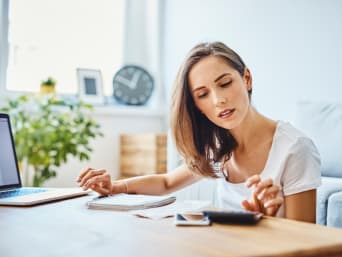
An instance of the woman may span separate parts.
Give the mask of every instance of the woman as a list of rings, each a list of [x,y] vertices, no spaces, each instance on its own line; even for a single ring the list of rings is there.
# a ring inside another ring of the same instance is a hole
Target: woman
[[[79,175],[78,182],[85,190],[89,188],[101,194],[129,193],[158,195],[167,194],[196,182],[205,177],[219,178],[218,196],[221,207],[236,208],[261,212],[267,215],[283,217],[315,223],[316,189],[320,184],[320,157],[312,141],[286,122],[272,120],[262,115],[251,105],[252,83],[251,73],[237,53],[222,43],[216,42],[196,45],[190,52],[180,69],[173,90],[171,114],[171,131],[177,148],[186,163],[166,174],[145,176],[116,181],[112,181],[108,172],[102,169],[87,168]]]

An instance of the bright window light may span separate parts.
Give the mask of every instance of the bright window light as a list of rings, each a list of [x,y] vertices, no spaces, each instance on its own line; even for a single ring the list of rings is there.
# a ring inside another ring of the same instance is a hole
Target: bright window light
[[[38,92],[41,81],[51,76],[57,80],[56,91],[63,94],[74,94],[78,92],[76,68],[96,69],[101,71],[105,95],[112,95],[112,80],[115,72],[121,64],[122,50],[124,0],[14,0],[10,0],[9,13],[9,57],[7,73],[7,89],[13,91],[29,91]]]

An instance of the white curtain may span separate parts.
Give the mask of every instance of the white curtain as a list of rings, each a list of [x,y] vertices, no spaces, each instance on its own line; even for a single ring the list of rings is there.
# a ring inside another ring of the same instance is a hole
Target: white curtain
[[[6,71],[8,59],[8,15],[9,1],[7,0],[1,0],[0,3],[0,93],[4,93],[5,91]]]
[[[123,64],[133,64],[141,66],[151,73],[154,78],[155,84],[155,92],[150,102],[156,106],[160,106],[163,95],[161,60],[161,53],[162,37],[161,33],[162,23],[162,1],[158,0],[125,0],[125,7],[123,45]]]

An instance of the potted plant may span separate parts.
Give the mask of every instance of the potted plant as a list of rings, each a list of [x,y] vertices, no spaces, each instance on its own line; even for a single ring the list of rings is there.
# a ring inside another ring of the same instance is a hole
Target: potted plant
[[[11,119],[18,159],[18,162],[24,163],[27,168],[32,167],[34,172],[32,181],[26,181],[26,185],[40,186],[47,180],[57,175],[56,170],[61,164],[66,163],[69,157],[73,156],[77,158],[81,161],[88,160],[92,149],[89,144],[91,140],[103,135],[100,130],[100,125],[91,118],[88,111],[92,109],[92,106],[79,100],[69,100],[58,99],[52,95],[41,96],[31,95],[23,95],[14,99],[12,98],[7,100],[5,107],[1,108],[1,111],[9,113]],[[26,173],[23,177],[28,177]]]
[[[40,93],[43,94],[50,94],[55,93],[55,86],[57,82],[56,81],[56,80],[51,77],[48,77],[47,80],[43,80],[40,85]]]

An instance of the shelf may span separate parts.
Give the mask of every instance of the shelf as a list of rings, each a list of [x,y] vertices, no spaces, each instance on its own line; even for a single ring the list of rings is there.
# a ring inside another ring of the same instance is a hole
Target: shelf
[[[158,109],[146,106],[138,106],[140,107],[134,106],[118,106],[112,105],[114,106],[95,106],[93,112],[94,114],[99,115],[109,115],[121,116],[121,115],[125,116],[129,115],[130,116],[137,116],[162,117],[166,115],[166,110],[164,113],[163,109]]]
[[[102,105],[94,105],[94,109],[91,112],[92,114],[106,116],[133,116],[160,117],[160,118],[165,116],[168,111],[164,108],[158,108],[154,106],[131,106],[121,105],[113,101],[111,97],[106,97],[106,104]],[[16,97],[25,93],[11,92],[6,91],[5,95],[1,95],[0,101],[1,99],[6,98]],[[59,95],[65,99],[76,99],[76,96],[72,95]]]

